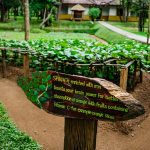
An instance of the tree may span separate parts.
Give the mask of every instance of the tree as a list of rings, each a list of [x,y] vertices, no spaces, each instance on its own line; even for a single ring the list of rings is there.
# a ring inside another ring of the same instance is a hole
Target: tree
[[[147,44],[149,44],[150,31],[150,1],[149,3],[148,16],[148,27],[147,40]]]
[[[53,18],[55,16],[56,18],[57,10],[56,8],[59,6],[59,3],[60,5],[59,0],[31,0],[30,2],[30,6],[32,9],[37,15],[38,17],[39,15],[42,20],[42,24],[41,22],[40,27],[42,27],[50,25],[50,18]]]
[[[138,25],[138,29],[140,32],[144,31],[144,26],[146,19],[148,16],[148,4],[149,0],[134,0],[132,3],[132,10],[137,13],[137,14],[139,18]]]
[[[122,7],[123,13],[123,21],[127,22],[128,21],[129,11],[131,9],[132,5],[132,0],[120,0],[121,7],[120,5],[121,9]],[[120,18],[121,18],[121,17],[120,16]],[[121,19],[121,21],[122,21],[122,20]]]
[[[98,16],[99,18],[100,13],[100,9],[98,8],[93,8],[95,7],[89,9],[89,15],[91,18],[93,22]]]
[[[30,19],[29,21],[30,16],[28,15],[30,15],[29,10],[29,0],[23,0],[24,12],[24,19],[25,33],[25,40],[29,40],[30,28]]]
[[[19,7],[21,5],[21,1],[19,0],[0,0],[0,9],[1,13],[0,20],[2,22],[6,22],[7,20],[7,14],[10,9],[13,8]]]

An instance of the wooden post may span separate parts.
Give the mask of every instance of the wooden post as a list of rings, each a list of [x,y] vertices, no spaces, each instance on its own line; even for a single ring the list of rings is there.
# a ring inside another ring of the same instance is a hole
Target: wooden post
[[[65,131],[64,146],[64,150],[95,150],[96,148],[96,143],[97,125],[97,121],[93,120],[78,119],[66,118],[65,119]]]
[[[2,54],[2,71],[3,77],[4,79],[7,75],[6,68],[6,50],[4,49],[5,50],[1,50]]]
[[[128,68],[121,68],[120,77],[120,87],[125,90],[127,89],[127,85],[128,73]]]
[[[149,44],[150,32],[150,1],[149,3],[148,6],[149,4],[148,17],[148,27],[147,40],[147,44]]]
[[[126,91],[127,87],[128,71],[128,68],[121,68],[120,77],[120,87]],[[116,124],[117,128],[120,130],[123,126],[123,122],[121,121],[117,121]]]
[[[23,57],[23,64],[24,76],[29,76],[29,56],[26,52]]]
[[[134,64],[134,70],[133,81],[133,85],[132,89],[133,91],[137,82],[137,75],[136,77],[137,69],[137,61],[135,61]]]
[[[140,83],[144,82],[143,81],[143,77],[142,66],[142,62],[140,60]]]

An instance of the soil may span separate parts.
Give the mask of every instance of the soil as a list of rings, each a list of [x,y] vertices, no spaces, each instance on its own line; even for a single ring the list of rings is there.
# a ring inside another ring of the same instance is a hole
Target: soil
[[[102,39],[97,37],[98,36],[92,35],[88,35],[91,37],[95,39],[101,43],[106,44],[108,44],[108,42],[106,42],[106,41]]]
[[[64,136],[64,118],[56,116],[49,114],[43,110],[40,109],[34,105],[28,100],[26,96],[22,90],[17,84],[14,79],[9,77],[8,79],[0,78],[0,101],[5,105],[9,115],[18,127],[36,140],[42,145],[44,150],[63,150]],[[144,73],[143,79],[143,83],[138,84],[134,92],[132,92],[135,98],[142,102],[145,107],[146,111],[145,115],[139,117],[135,119],[129,121],[118,123],[103,122],[99,121],[98,125],[97,144],[96,149],[99,150],[150,150],[150,144],[149,140],[150,136],[150,132],[149,128],[150,122],[150,118],[149,114],[150,108],[150,74]]]

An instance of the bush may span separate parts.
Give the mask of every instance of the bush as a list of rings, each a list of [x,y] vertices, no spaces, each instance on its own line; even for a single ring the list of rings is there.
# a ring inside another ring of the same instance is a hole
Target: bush
[[[100,13],[101,13],[99,8],[90,8],[89,13],[90,18],[91,16],[92,21],[94,21],[98,16],[99,18]]]
[[[46,33],[46,31],[44,30],[42,30],[38,28],[31,28],[30,32],[33,33]]]
[[[14,123],[10,120],[6,111],[4,108],[4,107],[0,102],[0,149],[3,150],[40,150],[42,149],[40,145],[30,137],[24,133],[22,132],[17,128],[16,127]]]
[[[45,31],[49,33],[50,32],[58,32],[73,33],[80,33],[95,34],[98,30],[98,28],[77,28],[79,29],[73,28],[68,28],[70,29],[64,28],[44,28]]]

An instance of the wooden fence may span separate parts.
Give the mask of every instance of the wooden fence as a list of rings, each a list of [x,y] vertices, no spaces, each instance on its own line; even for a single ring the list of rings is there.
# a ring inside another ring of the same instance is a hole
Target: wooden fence
[[[49,60],[51,59],[45,60],[49,62],[49,63],[53,63],[55,67],[53,68],[56,68],[52,70],[59,71],[61,71],[65,73],[66,73],[64,69],[66,67],[71,67],[73,71],[75,67],[76,68],[87,66],[91,72],[91,77],[96,77],[96,72],[98,68],[102,68],[102,73],[105,68],[106,79],[109,80],[109,78],[107,78],[107,74],[109,74],[109,67],[119,68],[120,74],[120,80],[118,84],[119,84],[122,89],[127,90],[128,85],[128,81],[129,79],[132,83],[132,88],[131,86],[130,90],[134,90],[135,87],[138,82],[142,82],[142,75],[141,66],[141,62],[136,60],[130,60],[125,64],[119,64],[117,59],[116,59],[113,58],[100,63],[82,64],[59,61]],[[12,51],[20,53],[23,55],[23,68],[24,76],[28,76],[29,74],[29,64],[30,64],[29,60],[30,54],[25,50],[20,49],[16,48],[8,48],[0,47],[1,52],[2,68],[2,74],[5,79],[7,76],[7,66],[6,62],[7,56],[7,51]],[[131,77],[129,74],[131,67],[131,65],[133,70],[133,74]],[[138,74],[137,76],[137,72],[139,72]],[[73,75],[73,72],[72,73]]]

